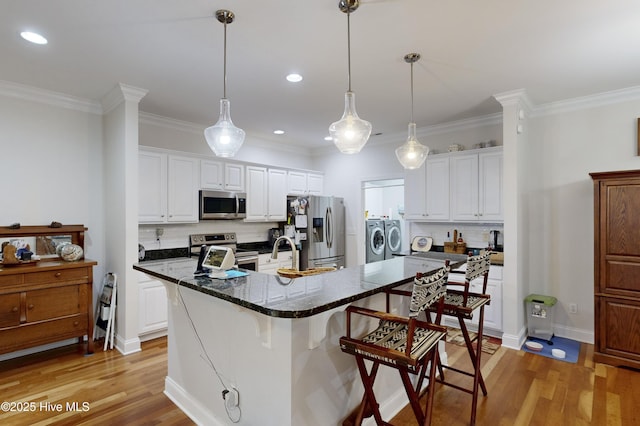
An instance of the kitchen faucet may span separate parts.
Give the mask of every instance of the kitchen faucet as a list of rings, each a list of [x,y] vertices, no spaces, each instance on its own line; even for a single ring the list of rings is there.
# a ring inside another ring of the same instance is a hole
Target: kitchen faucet
[[[279,241],[283,239],[288,242],[292,249],[292,269],[297,270],[298,268],[298,263],[297,259],[298,257],[297,248],[293,240],[288,236],[284,235],[279,237],[275,240],[273,249],[271,259],[277,259],[278,253],[278,249]]]

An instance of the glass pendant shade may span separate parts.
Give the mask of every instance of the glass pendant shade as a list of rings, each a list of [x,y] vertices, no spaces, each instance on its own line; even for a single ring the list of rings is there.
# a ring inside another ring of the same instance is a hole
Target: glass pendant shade
[[[372,128],[371,123],[358,117],[355,106],[355,93],[348,91],[345,94],[345,109],[342,118],[338,121],[331,124],[329,128],[329,133],[338,149],[343,153],[348,154],[354,154],[359,152],[363,148],[370,136]]]
[[[231,119],[230,112],[230,101],[223,97],[220,101],[220,113],[219,118],[216,124],[210,127],[206,128],[204,133],[207,142],[211,150],[219,157],[233,157],[241,147],[244,141],[245,133],[242,129],[235,127]]]
[[[409,123],[408,130],[408,137],[406,143],[396,149],[396,155],[399,161],[405,169],[415,169],[420,168],[428,156],[429,148],[419,143],[416,137],[416,123]]]

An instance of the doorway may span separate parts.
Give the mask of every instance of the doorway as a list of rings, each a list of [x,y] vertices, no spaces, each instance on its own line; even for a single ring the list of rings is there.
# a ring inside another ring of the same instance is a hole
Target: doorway
[[[370,241],[368,229],[370,221],[374,221],[389,224],[392,220],[395,230],[389,228],[390,236],[385,235],[385,245],[386,251],[383,251],[382,256],[374,256],[375,260],[383,260],[390,257],[395,253],[405,250],[405,243],[403,237],[405,228],[404,217],[404,179],[384,179],[365,181],[362,184],[362,192],[364,211],[362,212],[363,224],[363,244],[365,257],[365,261],[371,260],[372,256],[365,256],[368,252]],[[378,244],[382,242],[378,239]]]

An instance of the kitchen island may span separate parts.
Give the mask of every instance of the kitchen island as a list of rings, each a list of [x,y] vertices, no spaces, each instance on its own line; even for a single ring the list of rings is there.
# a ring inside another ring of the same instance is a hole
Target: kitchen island
[[[340,350],[338,339],[345,334],[344,309],[351,303],[382,310],[385,305],[384,290],[412,282],[415,273],[433,271],[444,265],[444,257],[428,258],[401,257],[322,274],[291,279],[249,271],[247,276],[224,280],[193,276],[197,261],[188,258],[138,263],[133,268],[160,279],[166,287],[169,301],[168,356],[168,373],[165,383],[165,394],[199,425],[222,425],[234,423],[250,425],[321,425],[340,424],[361,401],[362,389],[354,359]],[[397,372],[382,368],[375,384],[383,415],[392,415],[408,403]],[[454,267],[463,263],[467,256],[447,255]],[[406,312],[406,304],[398,298],[392,308],[400,312]]]

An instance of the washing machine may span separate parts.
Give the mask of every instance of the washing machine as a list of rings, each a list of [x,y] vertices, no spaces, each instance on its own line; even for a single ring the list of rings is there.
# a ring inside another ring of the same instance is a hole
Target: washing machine
[[[380,261],[385,259],[385,235],[384,220],[366,220],[366,263]]]
[[[393,258],[395,254],[400,253],[402,248],[402,234],[399,220],[384,220],[385,230],[385,254],[384,258],[387,259]]]

